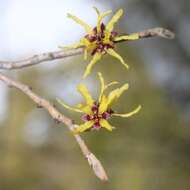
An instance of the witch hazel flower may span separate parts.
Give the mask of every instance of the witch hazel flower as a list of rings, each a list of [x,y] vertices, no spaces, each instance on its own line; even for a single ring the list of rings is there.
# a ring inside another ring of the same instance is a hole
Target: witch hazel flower
[[[114,128],[108,121],[110,117],[115,116],[117,116],[125,118],[130,117],[135,114],[139,112],[141,108],[141,104],[135,109],[132,111],[128,113],[121,114],[116,112],[111,108],[112,106],[118,99],[123,93],[124,91],[128,90],[129,85],[126,83],[119,88],[117,88],[106,95],[105,92],[109,87],[113,85],[118,84],[119,83],[115,81],[105,85],[104,79],[101,73],[99,72],[98,74],[101,86],[100,90],[100,94],[98,100],[94,100],[90,94],[86,86],[82,84],[78,85],[78,90],[84,98],[86,103],[82,103],[74,107],[70,107],[69,105],[65,104],[63,100],[57,99],[57,100],[61,105],[67,109],[77,112],[81,113],[83,114],[81,118],[84,122],[83,124],[78,125],[78,127],[74,129],[74,133],[79,133],[90,130],[98,130],[102,128],[104,128],[108,130],[108,131],[112,131]]]
[[[98,16],[97,26],[93,27],[90,26],[80,19],[75,16],[71,14],[66,15],[74,21],[82,26],[85,30],[87,34],[78,42],[69,46],[60,46],[58,47],[66,49],[64,48],[70,49],[82,47],[84,48],[84,58],[86,61],[88,52],[90,52],[92,56],[92,58],[90,62],[87,66],[83,76],[83,78],[86,78],[91,72],[93,66],[101,59],[103,55],[108,54],[119,60],[122,65],[127,69],[130,67],[125,63],[125,62],[121,56],[114,50],[115,44],[122,41],[136,40],[139,39],[139,35],[136,33],[137,34],[125,35],[120,35],[116,32],[113,30],[115,25],[123,14],[123,10],[121,9],[118,10],[108,23],[107,25],[104,24],[102,20],[112,12],[111,10],[105,11],[107,12],[102,13],[95,7],[93,7],[95,10]]]

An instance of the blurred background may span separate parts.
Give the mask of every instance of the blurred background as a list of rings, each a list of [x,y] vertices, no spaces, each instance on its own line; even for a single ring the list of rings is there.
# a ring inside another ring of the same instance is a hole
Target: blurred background
[[[144,107],[140,113],[128,119],[113,118],[109,121],[118,128],[111,133],[104,130],[82,134],[88,146],[102,162],[109,176],[109,183],[101,183],[93,174],[74,139],[66,127],[61,124],[57,125],[43,109],[39,109],[31,100],[16,89],[10,89],[0,81],[0,190],[53,190],[72,189],[85,190],[102,189],[106,190],[121,189],[144,190],[170,189],[175,190],[190,190],[190,131],[189,127],[190,121],[190,28],[190,3],[186,0],[123,0],[111,1],[79,0],[75,2],[67,0],[34,0],[30,1],[18,0],[0,0],[0,34],[1,38],[0,51],[0,60],[18,60],[39,53],[58,50],[57,46],[70,44],[78,40],[85,34],[83,28],[66,18],[66,13],[69,12],[76,15],[92,25],[96,25],[97,18],[92,6],[97,6],[102,12],[111,9],[115,12],[119,7],[124,9],[125,14],[114,29],[121,33],[131,33],[159,26],[167,28],[176,33],[176,39],[171,41],[159,38],[145,39],[133,42],[118,44],[116,48],[130,66],[130,70],[126,71],[118,61],[107,56],[95,65],[92,74],[87,80],[83,81],[88,87],[95,98],[99,95],[99,85],[96,72],[101,70],[107,82],[117,80],[122,83],[129,82],[130,88],[113,108],[119,112],[128,112],[140,104]],[[83,99],[76,90],[76,85],[81,82],[81,78],[88,61],[84,61],[82,55],[46,63],[16,71],[5,71],[6,74],[22,82],[31,86],[36,93],[54,102],[62,113],[80,123],[80,115],[71,112],[57,105],[55,97],[63,98],[69,105],[75,105]],[[111,18],[109,17],[104,21],[106,22]]]

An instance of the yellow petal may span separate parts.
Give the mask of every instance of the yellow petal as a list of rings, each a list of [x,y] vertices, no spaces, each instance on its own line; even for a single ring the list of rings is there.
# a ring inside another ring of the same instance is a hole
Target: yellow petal
[[[96,11],[97,15],[100,15],[100,12],[97,7],[93,6],[94,10]]]
[[[68,13],[67,15],[69,19],[70,18],[76,22],[77,23],[84,27],[85,31],[88,33],[89,33],[93,30],[92,29],[90,26],[80,19],[73,15]]]
[[[133,34],[129,35],[125,35],[116,37],[114,39],[115,42],[125,40],[135,40],[139,39],[139,35],[137,34]]]
[[[99,103],[101,100],[101,98],[103,94],[105,87],[104,79],[101,73],[99,72],[98,71],[98,75],[100,82],[101,85],[99,99]]]
[[[58,103],[60,104],[67,109],[69,109],[69,110],[81,113],[83,113],[83,111],[82,110],[78,108],[74,108],[69,106],[62,101],[64,100],[57,99]]]
[[[113,11],[109,10],[101,14],[99,10],[95,7],[93,7],[95,10],[98,16],[97,30],[98,34],[101,30],[101,23],[103,18],[109,15],[109,14]]]
[[[103,119],[101,119],[100,122],[101,127],[103,127],[110,131],[111,131],[116,127],[111,126],[108,122],[107,120]]]
[[[129,67],[124,61],[122,57],[112,49],[110,48],[106,50],[106,52],[120,61],[123,66],[124,64],[124,66],[127,70]]]
[[[100,103],[99,110],[100,115],[101,114],[105,112],[106,110],[107,112],[108,104],[108,100],[106,96],[104,95],[102,95],[101,100],[99,103]]]
[[[79,84],[77,88],[78,90],[85,99],[88,106],[92,106],[94,102],[94,101],[89,92],[85,85],[81,84]]]
[[[112,18],[107,25],[106,28],[109,32],[112,32],[114,25],[119,19],[122,15],[123,14],[123,10],[121,9],[119,9]]]
[[[110,83],[109,83],[106,85],[105,86],[104,90],[105,90],[111,86],[116,84],[120,84],[118,83],[120,82],[114,81]]]
[[[87,53],[88,53],[86,48],[85,50],[84,48],[84,60],[87,60]]]
[[[128,89],[129,85],[127,83],[125,84],[121,87],[114,90],[109,93],[108,98],[108,103],[107,101],[108,106],[109,106],[122,95],[122,93]]]
[[[126,117],[130,117],[135,114],[139,112],[142,107],[141,106],[140,104],[136,109],[128,113],[122,114],[114,113],[111,115],[115,116]]]
[[[85,46],[84,45],[83,43],[80,42],[82,41],[78,42],[77,42],[67,46],[58,46],[59,48],[64,49],[75,49],[81,47]]]
[[[88,105],[86,105],[86,106],[81,103],[76,106],[76,107],[85,113],[90,115],[94,112],[92,112],[92,107]]]
[[[87,77],[90,73],[92,68],[96,62],[100,60],[102,55],[101,53],[95,53],[91,61],[88,65],[83,76],[83,79]]]
[[[93,126],[94,122],[95,121],[89,121],[85,122],[84,124],[82,124],[78,127],[74,129],[74,133],[77,134],[75,133],[80,133],[85,131]]]

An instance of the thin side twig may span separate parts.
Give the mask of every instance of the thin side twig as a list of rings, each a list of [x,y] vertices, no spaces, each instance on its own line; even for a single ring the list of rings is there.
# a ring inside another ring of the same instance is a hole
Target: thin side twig
[[[64,50],[59,51],[44,53],[36,55],[33,56],[22,60],[16,61],[0,61],[0,69],[8,70],[19,69],[35,65],[43,62],[55,60],[59,59],[63,59],[67,57],[78,55],[82,53],[83,52],[83,48],[76,48],[78,49],[74,49],[63,51]],[[161,37],[169,39],[173,39],[175,36],[176,35],[172,32],[164,28],[156,27],[158,28],[154,28],[132,34],[138,34],[140,39],[143,38],[157,37]],[[127,41],[129,40],[122,40],[117,42]]]
[[[76,127],[73,123],[71,119],[65,116],[58,111],[55,107],[55,106],[45,99],[34,93],[30,87],[17,81],[10,78],[1,73],[0,74],[0,80],[10,87],[14,87],[19,90],[21,91],[31,99],[39,106],[45,109],[50,115],[53,119],[66,125],[71,132],[72,132],[74,127]],[[83,154],[92,168],[96,176],[103,181],[107,181],[108,179],[107,175],[103,167],[100,162],[96,157],[88,148],[84,141],[79,134],[75,134],[74,136],[81,149],[83,153]]]

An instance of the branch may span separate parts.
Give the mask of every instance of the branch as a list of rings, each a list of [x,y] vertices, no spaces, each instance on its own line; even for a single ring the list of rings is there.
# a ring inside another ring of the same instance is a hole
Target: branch
[[[61,50],[61,51],[52,52],[44,53],[32,56],[23,60],[15,61],[0,61],[0,69],[8,70],[19,69],[26,67],[32,66],[46,61],[50,61],[60,59],[64,59],[64,58],[73,56],[81,54],[83,52],[83,48],[75,48],[77,49],[73,49],[65,51]],[[132,34],[138,34],[140,39],[141,38],[157,37],[161,37],[169,39],[173,39],[175,36],[175,34],[170,31],[166,29],[157,27],[158,28],[154,28]],[[117,42],[117,43],[119,42],[126,41],[128,40],[122,40]]]
[[[50,103],[50,102],[34,93],[30,87],[12,79],[8,77],[1,73],[0,74],[0,80],[2,81],[10,87],[14,87],[19,90],[21,91],[31,99],[40,107],[44,108],[50,115],[53,119],[66,125],[71,132],[72,132],[74,127],[77,127],[77,125],[74,125],[71,119],[65,116],[58,111],[53,104]],[[74,136],[81,149],[83,153],[83,154],[92,168],[96,176],[102,180],[103,181],[107,181],[108,179],[107,175],[103,167],[100,162],[95,156],[88,148],[84,141],[83,140],[80,135],[76,134]]]
[[[62,59],[68,57],[77,55],[82,53],[83,52],[83,48],[76,48],[78,49],[74,49],[65,51],[59,51],[44,53],[36,55],[33,56],[22,60],[16,61],[0,61],[0,69],[8,70],[19,69],[26,67],[32,66],[46,61],[51,61],[59,59]]]
[[[175,34],[169,30],[164,28],[158,27],[150,29],[144,31],[138,32],[139,37],[141,38],[156,37],[160,37],[168,39],[173,39],[175,38]]]

